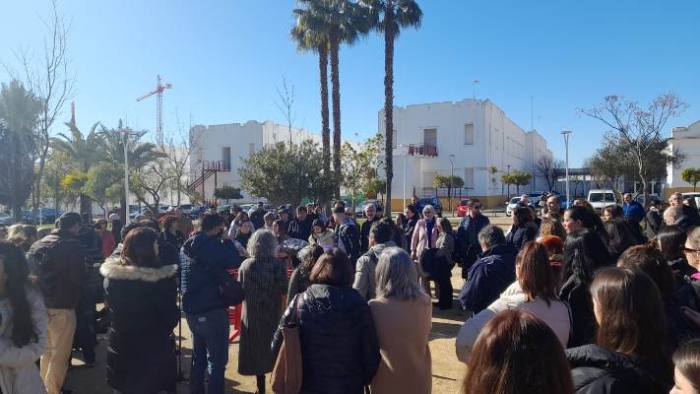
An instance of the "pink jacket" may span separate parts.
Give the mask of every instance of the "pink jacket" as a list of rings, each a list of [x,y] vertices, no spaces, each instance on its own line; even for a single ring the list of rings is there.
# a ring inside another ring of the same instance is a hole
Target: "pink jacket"
[[[419,258],[423,250],[429,247],[435,248],[438,235],[437,222],[433,227],[431,236],[430,241],[430,245],[428,245],[428,240],[427,223],[425,219],[422,219],[417,222],[416,227],[414,231],[411,243],[411,252],[415,251]]]

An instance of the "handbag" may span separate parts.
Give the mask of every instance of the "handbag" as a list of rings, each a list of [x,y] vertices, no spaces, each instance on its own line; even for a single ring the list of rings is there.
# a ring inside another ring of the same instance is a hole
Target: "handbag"
[[[290,321],[282,325],[281,329],[283,337],[283,342],[279,351],[272,374],[272,391],[276,394],[297,394],[301,391],[302,377],[302,358],[299,332],[298,309],[298,299],[304,294],[299,294],[294,298]]]

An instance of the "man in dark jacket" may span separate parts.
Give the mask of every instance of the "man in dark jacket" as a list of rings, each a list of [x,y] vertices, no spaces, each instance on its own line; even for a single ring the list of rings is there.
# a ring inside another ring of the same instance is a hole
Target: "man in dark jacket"
[[[656,200],[651,200],[649,209],[647,212],[645,217],[646,221],[646,234],[647,238],[651,240],[655,238],[663,223],[662,213],[659,210],[660,201]]]
[[[289,231],[288,235],[292,238],[308,241],[310,235],[311,235],[313,219],[308,215],[308,211],[306,206],[302,205],[298,206],[296,211],[297,213],[296,218],[290,222],[289,227]]]
[[[28,252],[28,257],[32,264],[36,265],[39,283],[43,294],[49,320],[47,333],[48,344],[41,357],[41,376],[49,394],[56,394],[60,392],[67,371],[76,325],[76,316],[75,309],[86,279],[85,254],[78,235],[82,219],[79,214],[72,212],[61,215],[57,223],[58,229],[34,244]]]
[[[186,241],[181,250],[181,282],[182,304],[193,339],[193,350],[190,377],[190,393],[204,393],[204,376],[209,364],[209,377],[208,394],[224,394],[224,374],[228,358],[228,347],[229,325],[227,307],[222,301],[220,288],[231,279],[226,270],[239,267],[242,259],[234,250],[230,250],[223,245],[221,238],[225,228],[224,219],[216,214],[205,214],[201,220],[201,230]]]
[[[333,214],[334,220],[336,224],[335,235],[336,240],[335,243],[338,248],[347,254],[350,261],[353,266],[361,254],[360,251],[361,246],[359,232],[355,223],[355,222],[346,216],[344,208],[340,207],[335,207]]]
[[[518,251],[514,246],[506,244],[503,230],[493,225],[487,225],[478,233],[478,239],[483,251],[468,272],[468,280],[463,286],[459,296],[460,301],[463,309],[477,313],[489,306],[515,279],[515,259]]]
[[[264,228],[265,224],[264,217],[267,212],[265,211],[263,202],[259,202],[255,211],[251,213],[249,217],[254,226],[256,230]]]
[[[361,250],[359,251],[362,253],[366,253],[369,249],[369,236],[372,225],[380,219],[377,216],[376,206],[372,203],[367,203],[364,208],[364,212],[367,219],[361,226],[360,237]]]
[[[457,231],[457,238],[462,244],[466,250],[461,251],[464,255],[459,257],[463,260],[461,266],[462,272],[462,278],[467,279],[469,270],[477,259],[481,249],[478,238],[479,232],[486,226],[490,224],[489,219],[481,213],[481,202],[477,199],[473,199],[469,201],[467,214],[462,220]]]

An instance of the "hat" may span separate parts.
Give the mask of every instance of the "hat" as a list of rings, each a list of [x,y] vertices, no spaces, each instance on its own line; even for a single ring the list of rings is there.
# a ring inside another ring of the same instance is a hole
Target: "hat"
[[[69,212],[61,215],[58,220],[58,229],[67,229],[73,227],[73,226],[82,222],[81,217],[78,213],[73,212]]]
[[[120,218],[119,214],[115,213],[113,213],[109,215],[108,218],[109,221],[120,220]]]

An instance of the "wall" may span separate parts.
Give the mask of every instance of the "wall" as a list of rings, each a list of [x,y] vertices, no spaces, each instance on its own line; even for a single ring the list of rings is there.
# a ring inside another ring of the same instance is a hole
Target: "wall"
[[[700,120],[687,127],[677,127],[672,130],[672,138],[668,140],[670,149],[678,148],[686,157],[684,161],[678,169],[669,164],[667,168],[667,188],[685,188],[690,187],[690,190],[682,190],[685,191],[692,191],[692,185],[682,180],[681,175],[682,170],[689,167],[700,168]]]

